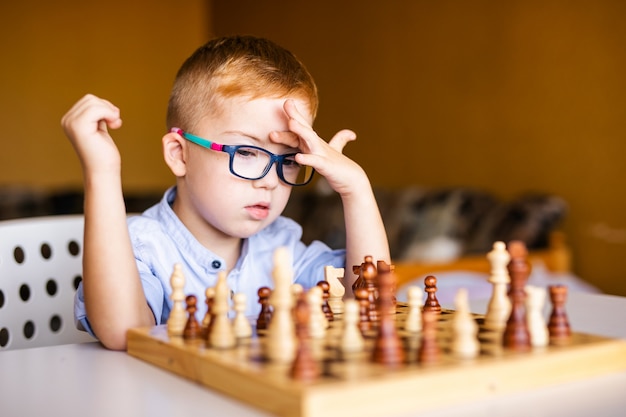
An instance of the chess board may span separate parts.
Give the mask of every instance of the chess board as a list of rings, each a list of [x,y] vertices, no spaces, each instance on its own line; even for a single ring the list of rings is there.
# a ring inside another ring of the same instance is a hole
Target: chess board
[[[189,341],[179,337],[169,337],[165,325],[148,328],[131,329],[128,333],[128,354],[138,358],[277,416],[287,417],[392,416],[396,414],[422,411],[506,393],[519,391],[626,370],[626,341],[574,332],[569,344],[533,349],[529,352],[521,353],[502,348],[498,338],[482,328],[482,316],[474,315],[481,329],[481,354],[475,359],[458,359],[449,354],[450,320],[455,313],[451,310],[443,310],[439,319],[438,341],[443,353],[439,362],[427,365],[416,362],[416,354],[420,341],[419,334],[408,333],[402,330],[407,311],[407,305],[397,304],[395,318],[399,334],[403,341],[407,359],[405,364],[391,368],[371,362],[371,346],[374,340],[373,333],[366,337],[368,347],[365,352],[346,357],[341,355],[336,346],[341,329],[341,316],[336,316],[324,339],[312,342],[311,347],[322,368],[322,376],[311,382],[294,381],[289,375],[289,365],[270,363],[264,356],[265,335],[260,331],[250,338],[240,340],[236,348],[224,350],[208,348],[202,339]]]

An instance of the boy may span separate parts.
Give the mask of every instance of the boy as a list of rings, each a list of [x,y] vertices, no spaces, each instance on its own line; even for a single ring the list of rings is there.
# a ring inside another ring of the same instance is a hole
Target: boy
[[[185,292],[201,297],[207,287],[215,285],[218,270],[227,270],[229,289],[247,294],[248,316],[258,311],[257,290],[262,286],[271,286],[272,254],[277,247],[286,246],[292,257],[295,281],[308,288],[323,280],[323,266],[346,267],[348,271],[362,262],[365,255],[390,262],[386,234],[368,178],[362,168],[341,153],[346,143],[356,138],[350,130],[339,131],[328,143],[318,137],[311,126],[317,110],[318,98],[314,81],[303,65],[291,53],[267,40],[248,36],[236,36],[212,40],[192,54],[178,71],[168,106],[168,132],[162,139],[164,160],[176,177],[176,185],[166,191],[162,201],[139,216],[127,220],[121,186],[121,156],[107,130],[121,127],[120,110],[107,101],[89,94],[78,101],[63,118],[62,124],[83,166],[85,226],[82,282],[76,295],[75,312],[78,325],[96,336],[107,348],[120,350],[126,348],[126,329],[165,323],[171,307],[169,279],[175,263],[181,263],[186,280]],[[340,194],[344,208],[347,240],[346,250],[331,250],[319,241],[306,246],[300,240],[302,230],[295,222],[280,216],[287,203],[292,187],[305,184],[311,179],[313,169],[326,178],[331,187]]]

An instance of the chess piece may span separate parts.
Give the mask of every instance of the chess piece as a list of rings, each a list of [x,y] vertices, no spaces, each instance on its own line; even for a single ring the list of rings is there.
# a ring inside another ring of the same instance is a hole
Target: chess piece
[[[323,291],[322,297],[323,301],[322,306],[322,310],[326,318],[329,322],[334,320],[334,316],[329,304],[330,292],[330,284],[326,281],[319,281],[317,284]]]
[[[353,299],[345,300],[344,306],[343,327],[339,344],[340,350],[345,354],[350,354],[363,351],[364,347],[364,339],[358,325],[359,321],[359,302]]]
[[[565,308],[565,305],[567,297],[567,287],[563,285],[553,285],[549,287],[550,298],[552,305],[552,310],[550,315],[548,324],[550,344],[560,345],[569,343],[571,338],[571,331]]]
[[[371,359],[375,362],[394,367],[404,363],[404,352],[401,340],[398,335],[394,318],[391,312],[394,307],[393,294],[393,289],[395,286],[395,276],[393,272],[389,270],[379,271],[377,278],[378,282],[378,297],[376,301],[380,314],[378,330]]]
[[[407,303],[409,307],[404,327],[405,330],[412,333],[416,333],[422,330],[422,313],[421,309],[423,301],[423,292],[421,288],[417,286],[409,286],[407,293]]]
[[[344,310],[343,307],[343,303],[342,299],[345,294],[345,288],[343,284],[344,268],[336,268],[332,266],[325,266],[324,269],[325,280],[329,283],[330,287],[329,292],[329,298],[328,302],[333,314],[342,314]]]
[[[498,241],[493,244],[493,250],[488,253],[487,257],[491,265],[491,273],[488,281],[493,285],[492,294],[487,309],[484,320],[485,328],[499,331],[504,329],[511,310],[511,302],[507,294],[507,289],[510,279],[507,267],[510,260],[510,255],[506,248],[504,242]]]
[[[354,292],[355,298],[359,305],[359,328],[363,334],[373,328],[370,321],[369,310],[369,291],[365,288],[359,288]]]
[[[377,286],[377,278],[378,272],[376,267],[373,262],[373,258],[370,256],[366,256],[361,267],[362,271],[362,277],[365,284],[364,286],[368,291],[368,295],[369,307],[368,312],[370,321],[373,327],[378,327],[379,316],[377,306],[378,291]]]
[[[197,309],[197,300],[196,296],[192,295],[188,295],[186,298],[186,309],[188,316],[185,327],[183,333],[183,339],[195,339],[201,337],[202,333],[201,327],[195,316]]]
[[[291,363],[295,357],[296,349],[295,331],[292,313],[293,301],[290,288],[293,280],[293,273],[288,250],[284,247],[280,247],[274,251],[274,267],[272,272],[272,276],[274,281],[274,289],[270,296],[270,303],[273,309],[272,318],[267,328],[266,356],[271,361],[279,363]]]
[[[232,325],[228,316],[229,308],[229,299],[230,291],[227,284],[226,277],[226,272],[222,270],[218,272],[218,279],[215,287],[215,294],[213,298],[211,328],[208,334],[208,340],[211,347],[222,349],[233,348],[236,344],[236,340]]]
[[[425,278],[424,282],[425,286],[425,291],[427,294],[426,300],[422,311],[427,311],[431,312],[440,313],[441,311],[441,307],[438,300],[436,296],[437,286],[437,277],[430,275]]]
[[[390,264],[388,264],[383,260],[378,260],[377,263],[377,270],[380,274],[380,271],[394,271],[394,266]],[[394,281],[394,285],[392,289],[392,297],[393,307],[390,311],[391,314],[396,314],[396,307],[397,303],[396,292],[396,285],[397,285]]]
[[[185,279],[182,270],[182,266],[178,263],[176,263],[173,268],[173,272],[170,278],[170,282],[172,290],[170,297],[172,301],[172,308],[167,323],[167,328],[169,336],[182,336],[187,320],[187,316],[184,305],[185,301],[184,287]]]
[[[509,295],[511,299],[512,306],[511,313],[507,321],[503,336],[503,343],[505,347],[517,351],[526,351],[531,348],[530,335],[527,324],[525,301],[526,295],[524,290],[530,271],[529,265],[527,259],[527,250],[523,242],[519,241],[513,241],[509,243],[509,253],[511,257],[508,267],[511,284]]]
[[[245,293],[236,293],[233,297],[233,305],[235,312],[235,316],[233,322],[233,330],[236,338],[240,339],[250,337],[252,334],[252,327],[245,315],[246,305],[246,297]]]
[[[212,320],[214,315],[212,311],[214,299],[215,291],[214,287],[207,287],[205,291],[205,301],[207,308],[205,315],[202,322],[202,327],[204,331],[206,338],[211,330],[211,326]]]
[[[458,358],[469,359],[476,357],[480,351],[480,346],[477,335],[478,333],[478,326],[471,314],[469,307],[468,291],[464,288],[460,288],[455,295],[455,313],[452,320],[452,328],[453,332],[451,350],[452,354]]]
[[[256,323],[257,330],[266,330],[271,320],[272,314],[271,307],[269,302],[269,298],[271,294],[271,289],[268,287],[261,287],[258,291],[259,303],[261,307]]]
[[[527,321],[531,342],[531,346],[536,347],[543,347],[547,345],[549,341],[549,334],[547,326],[543,317],[543,309],[546,297],[546,292],[544,288],[528,285],[525,286],[526,297]]]
[[[306,294],[306,299],[309,305],[310,312],[309,327],[309,333],[311,338],[318,339],[324,338],[328,326],[328,322],[324,313],[322,310],[323,298],[323,292],[322,288],[318,286],[313,286]]]
[[[314,359],[309,344],[309,321],[311,317],[310,310],[318,307],[310,306],[306,299],[305,294],[300,293],[294,309],[295,325],[295,330],[297,341],[297,350],[290,371],[290,376],[296,380],[305,381],[311,381],[317,378],[320,374],[320,368],[318,364]]]
[[[427,365],[439,362],[441,355],[441,351],[437,339],[437,325],[439,314],[435,311],[423,311],[422,317],[423,321],[422,326],[422,332],[421,343],[417,352],[417,361],[421,364]]]

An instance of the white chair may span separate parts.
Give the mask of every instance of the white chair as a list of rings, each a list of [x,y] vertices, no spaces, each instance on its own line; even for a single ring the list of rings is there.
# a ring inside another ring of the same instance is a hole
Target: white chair
[[[86,333],[75,328],[73,316],[73,300],[76,289],[82,277],[82,249],[84,221],[82,215],[63,215],[26,218],[14,220],[0,221],[0,351],[5,350],[75,343],[95,340]]]

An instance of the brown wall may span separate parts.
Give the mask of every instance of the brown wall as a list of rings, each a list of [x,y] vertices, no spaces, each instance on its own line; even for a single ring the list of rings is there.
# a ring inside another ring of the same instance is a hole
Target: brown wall
[[[626,49],[626,2],[618,0],[578,1],[410,1],[366,2],[357,0],[304,2],[243,0],[231,2],[213,1],[213,27],[216,34],[250,33],[269,37],[289,48],[304,60],[317,80],[321,93],[321,108],[315,129],[326,138],[343,126],[356,130],[360,138],[346,150],[365,167],[375,185],[394,186],[413,184],[428,186],[464,185],[485,188],[506,199],[534,189],[558,194],[567,200],[571,209],[564,226],[574,251],[575,272],[608,292],[626,295],[626,194],[623,187],[626,176]]]
[[[206,0],[195,0],[178,2],[142,0],[112,0],[105,2],[70,0],[40,1],[3,1],[0,5],[0,60],[0,118],[2,151],[0,155],[0,186],[8,184],[49,188],[80,187],[81,183],[79,163],[60,127],[60,119],[73,103],[86,93],[94,93],[110,100],[121,108],[124,125],[114,136],[123,155],[123,180],[127,189],[160,188],[173,180],[161,156],[160,139],[165,129],[165,112],[170,88],[177,70],[183,60],[200,44],[208,38],[209,11]]]
[[[411,184],[430,186],[466,185],[484,188],[506,198],[532,189],[559,194],[569,202],[571,210],[565,228],[574,251],[575,272],[608,292],[626,295],[626,222],[625,167],[626,73],[626,3],[619,0],[575,1],[403,1],[373,2],[352,0],[304,2],[275,0],[212,1],[161,2],[112,0],[105,3],[74,0],[0,3],[0,39],[0,124],[3,128],[0,157],[0,185],[27,185],[51,189],[81,186],[79,165],[59,126],[60,118],[76,99],[89,91],[108,98],[123,109],[124,127],[114,134],[124,156],[124,183],[127,190],[161,189],[173,181],[161,158],[159,141],[163,132],[165,105],[173,77],[182,60],[208,37],[211,27],[214,34],[249,33],[267,36],[290,48],[307,63],[320,88],[322,101],[316,129],[326,138],[342,127],[353,128],[360,136],[346,151],[366,168],[374,184],[393,187]]]

